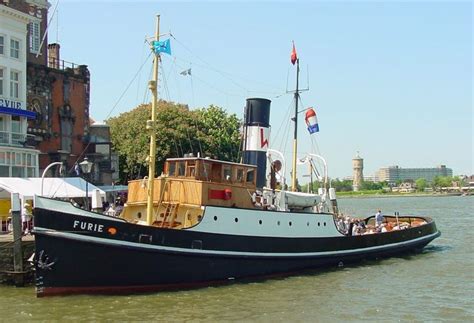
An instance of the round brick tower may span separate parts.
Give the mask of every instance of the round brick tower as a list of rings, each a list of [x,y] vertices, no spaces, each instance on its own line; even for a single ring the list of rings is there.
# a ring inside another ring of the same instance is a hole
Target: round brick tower
[[[357,155],[352,159],[353,171],[353,189],[354,191],[358,191],[362,183],[363,179],[363,159],[359,156],[359,152],[357,152]]]

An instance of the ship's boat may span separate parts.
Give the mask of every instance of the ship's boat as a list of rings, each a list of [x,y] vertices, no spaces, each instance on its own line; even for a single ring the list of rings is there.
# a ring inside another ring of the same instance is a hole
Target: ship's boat
[[[155,178],[154,168],[150,163],[150,177],[129,182],[127,201],[119,217],[84,210],[68,202],[36,196],[34,214],[36,289],[38,296],[60,295],[79,293],[129,293],[197,287],[243,279],[251,279],[284,275],[324,266],[336,266],[365,259],[395,255],[421,248],[440,235],[432,218],[403,215],[351,218],[342,215],[338,210],[334,189],[324,186],[315,194],[287,191],[284,176],[285,163],[282,154],[268,149],[270,101],[265,99],[247,99],[244,132],[243,164],[195,156],[167,159],[162,174]],[[327,175],[325,170],[322,182],[327,183]],[[156,94],[156,85],[151,83],[152,90]],[[151,164],[155,160],[151,149]],[[154,55],[157,61],[159,52]]]

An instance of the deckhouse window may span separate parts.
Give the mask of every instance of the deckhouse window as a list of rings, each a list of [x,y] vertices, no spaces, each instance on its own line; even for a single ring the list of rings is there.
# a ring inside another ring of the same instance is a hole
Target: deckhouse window
[[[178,176],[185,176],[185,163],[186,162],[182,161],[178,163]]]
[[[235,178],[236,182],[241,183],[245,182],[244,181],[244,169],[242,168],[237,168],[236,170],[236,174]]]
[[[209,163],[205,162],[203,164],[202,171],[202,175],[201,175],[204,179],[208,181],[210,178],[211,169],[211,165]]]
[[[232,176],[232,170],[230,165],[224,165],[223,168],[223,180],[226,182],[231,182]]]
[[[4,55],[5,51],[4,52],[5,44],[5,37],[2,35],[0,35],[0,55]]]
[[[211,176],[211,181],[218,182],[222,181],[221,180],[221,177],[222,165],[217,163],[213,163],[212,165]]]
[[[169,162],[168,167],[168,175],[170,176],[174,176],[175,174],[176,167],[176,163],[174,162]]]
[[[195,166],[195,161],[188,161],[186,165],[186,176],[189,177],[195,177],[195,170],[196,164]]]
[[[255,175],[255,171],[254,169],[251,169],[247,170],[247,175],[246,182],[249,183],[253,183],[254,181]]]

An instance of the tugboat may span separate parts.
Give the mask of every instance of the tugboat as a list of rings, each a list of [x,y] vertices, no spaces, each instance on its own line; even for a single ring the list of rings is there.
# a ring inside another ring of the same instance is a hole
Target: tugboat
[[[130,181],[128,187],[128,199],[120,216],[116,217],[87,211],[67,202],[36,196],[34,212],[36,291],[37,297],[73,294],[116,294],[192,288],[224,283],[241,279],[254,279],[286,275],[314,268],[355,262],[363,259],[390,256],[422,248],[440,235],[432,218],[403,215],[352,219],[338,213],[335,190],[327,186],[327,168],[324,172],[324,185],[316,195],[285,190],[285,162],[282,154],[268,148],[270,100],[257,98],[247,99],[244,121],[243,163],[236,163],[196,156],[166,159],[162,175],[155,178],[155,135],[154,130],[157,101],[157,75],[159,59],[159,15],[153,47],[154,53],[154,80],[149,82],[153,95],[151,120],[146,123],[150,133],[149,175],[146,179]],[[295,124],[298,111],[298,85],[295,94]],[[296,164],[296,134],[295,130],[293,170]],[[296,187],[296,171],[293,171],[292,188]],[[294,53],[295,61],[299,73],[299,60]],[[325,161],[321,156],[311,155],[315,158]]]

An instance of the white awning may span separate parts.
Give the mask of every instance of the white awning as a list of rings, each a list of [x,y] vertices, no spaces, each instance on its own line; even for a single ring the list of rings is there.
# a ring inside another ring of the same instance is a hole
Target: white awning
[[[11,193],[19,193],[21,199],[32,199],[36,195],[42,195],[46,197],[57,198],[82,198],[86,196],[86,181],[79,177],[55,178],[45,177],[42,181],[42,178],[27,178],[5,177],[0,177],[0,199],[10,199]],[[88,196],[92,197],[94,190],[98,190],[101,196],[105,198],[105,192],[94,185],[88,182]],[[41,191],[43,185],[43,195]]]

